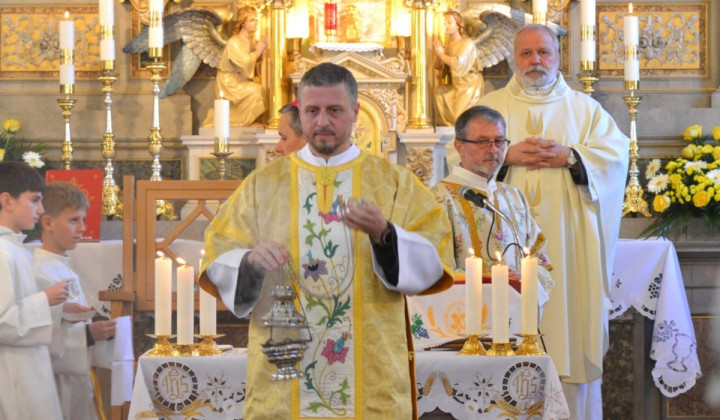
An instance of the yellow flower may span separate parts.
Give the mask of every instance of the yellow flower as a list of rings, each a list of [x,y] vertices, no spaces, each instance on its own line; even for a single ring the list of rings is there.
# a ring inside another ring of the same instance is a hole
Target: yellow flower
[[[659,213],[661,213],[665,211],[670,205],[671,200],[667,197],[664,195],[656,195],[653,201],[653,210]]]
[[[713,126],[712,133],[713,139],[716,141],[720,141],[720,126],[715,126],[714,128]]]
[[[694,158],[695,154],[696,146],[693,144],[691,144],[683,148],[682,152],[681,152],[683,157],[690,159]]]
[[[14,134],[18,132],[21,128],[21,124],[18,120],[14,119],[8,119],[4,121],[3,120],[2,126],[5,132],[9,134]]]
[[[706,154],[711,154],[713,150],[713,147],[709,144],[705,144],[700,150],[701,153]]]
[[[712,153],[713,159],[718,160],[720,160],[720,146],[715,146],[713,149]]]
[[[0,162],[4,160],[5,153],[5,149],[0,149]]]
[[[707,191],[697,191],[699,192],[695,193],[692,199],[694,206],[699,208],[704,207],[709,203],[710,199],[710,197]]]
[[[688,127],[687,127],[683,133],[682,134],[683,139],[687,141],[691,141],[694,139],[702,136],[702,126],[700,125],[692,125]]]

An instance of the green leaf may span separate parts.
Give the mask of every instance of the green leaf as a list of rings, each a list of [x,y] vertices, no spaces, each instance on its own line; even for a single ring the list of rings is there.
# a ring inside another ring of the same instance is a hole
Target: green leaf
[[[320,402],[314,402],[309,404],[308,409],[316,413],[317,413],[320,408],[322,408],[326,407],[326,405]]]

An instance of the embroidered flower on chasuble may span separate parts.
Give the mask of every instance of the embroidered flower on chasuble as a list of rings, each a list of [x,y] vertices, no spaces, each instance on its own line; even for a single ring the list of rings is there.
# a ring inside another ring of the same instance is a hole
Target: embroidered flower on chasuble
[[[308,263],[303,264],[302,266],[304,269],[304,278],[312,277],[314,281],[318,281],[321,275],[325,275],[329,273],[326,266],[327,262],[323,260],[313,258],[311,252],[308,252]]]
[[[325,347],[321,353],[321,355],[327,358],[329,366],[336,362],[345,363],[345,357],[349,349],[349,348],[344,345],[348,333],[344,333],[342,337],[337,341],[330,339],[328,339]]]

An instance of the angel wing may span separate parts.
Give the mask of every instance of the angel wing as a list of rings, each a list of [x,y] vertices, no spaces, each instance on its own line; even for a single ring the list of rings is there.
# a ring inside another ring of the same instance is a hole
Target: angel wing
[[[227,41],[217,28],[223,23],[223,18],[213,10],[201,8],[187,8],[163,17],[164,45],[181,41],[181,47],[173,64],[171,72],[167,82],[160,93],[160,99],[174,94],[188,82],[203,62],[216,69]],[[146,26],[142,32],[127,44],[122,50],[126,53],[142,53],[148,51],[148,30]]]
[[[532,22],[532,15],[503,4],[491,3],[479,3],[462,12],[463,19],[466,24],[468,35],[472,38],[478,49],[480,61],[484,69],[493,66],[504,60],[508,60],[511,70],[513,66],[513,41],[515,32],[521,27]],[[559,25],[549,22],[548,27],[561,37],[567,35],[567,30]]]

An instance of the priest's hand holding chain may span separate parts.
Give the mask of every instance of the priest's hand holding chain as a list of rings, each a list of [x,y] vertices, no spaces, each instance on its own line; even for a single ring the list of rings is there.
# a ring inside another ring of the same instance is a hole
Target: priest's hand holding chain
[[[353,229],[357,229],[369,235],[371,239],[376,242],[380,242],[383,233],[388,227],[388,221],[383,215],[380,208],[377,206],[363,201],[358,203],[349,204],[343,219],[343,223],[347,226]]]
[[[272,271],[287,263],[289,261],[290,257],[289,253],[285,247],[273,241],[259,243],[248,255],[248,261],[255,269],[262,269],[266,271]]]

